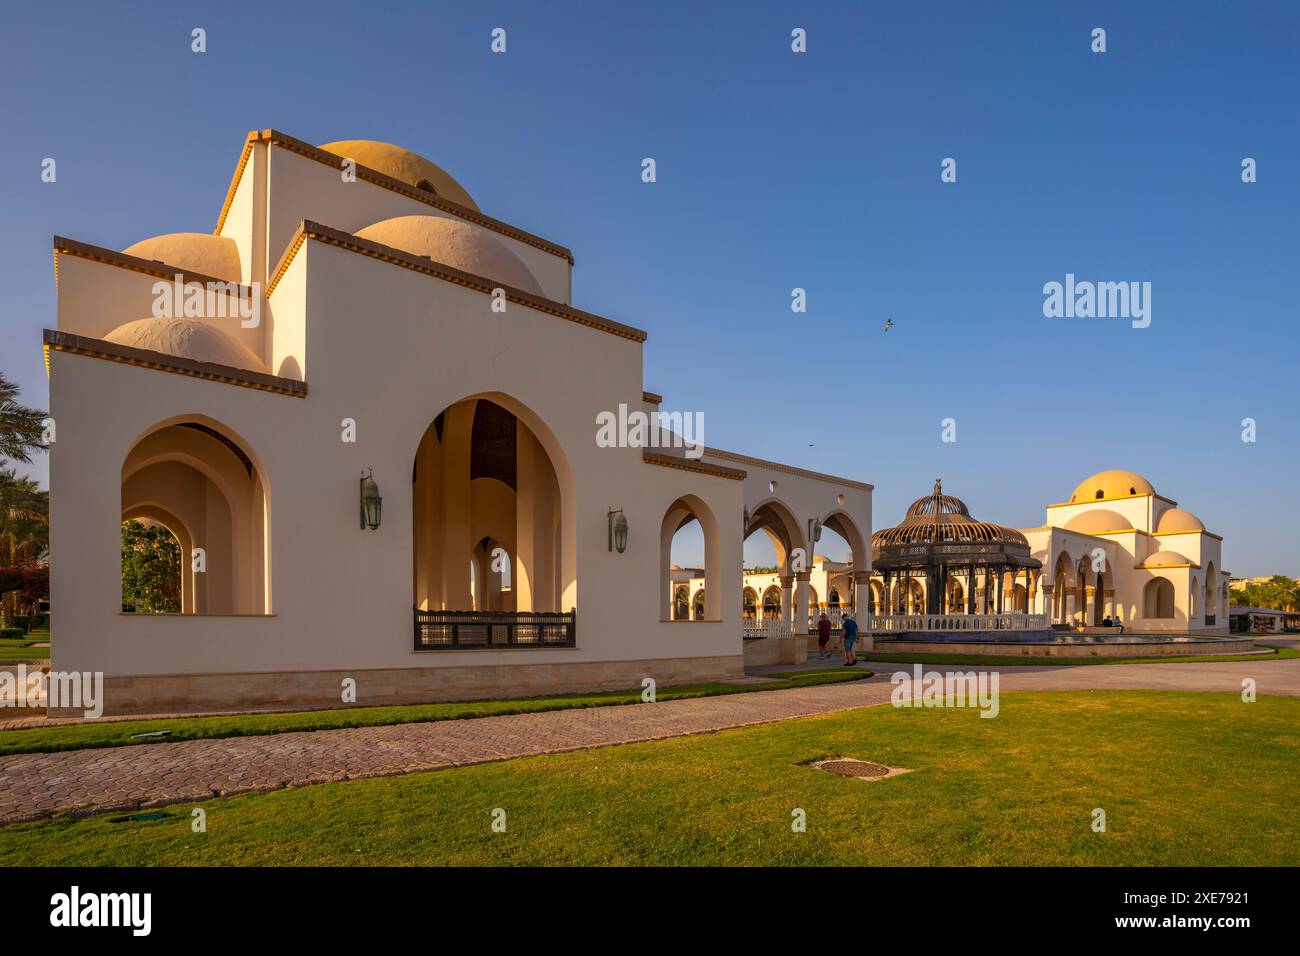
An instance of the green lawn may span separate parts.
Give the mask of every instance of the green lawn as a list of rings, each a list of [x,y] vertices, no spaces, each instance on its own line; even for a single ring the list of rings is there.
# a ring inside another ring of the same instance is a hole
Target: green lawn
[[[1300,649],[1279,647],[1270,645],[1258,645],[1272,651],[1272,654],[1222,655],[1206,655],[1202,656],[1121,658],[1095,657],[1077,658],[1065,657],[991,656],[917,652],[859,651],[860,657],[865,661],[896,663],[953,664],[983,665],[993,667],[1022,666],[1063,666],[1169,663],[1189,663],[1287,660],[1300,657]]]
[[[1004,693],[998,718],[982,720],[973,709],[900,710],[885,706],[716,733],[396,777],[329,784],[206,802],[207,833],[191,833],[190,805],[172,806],[155,822],[111,822],[120,815],[0,827],[0,865],[37,864],[83,865],[679,864],[872,865],[1300,865],[1300,803],[1294,796],[1300,756],[1300,698],[1268,698],[1246,705],[1234,694],[1134,692]],[[831,755],[848,755],[913,769],[912,773],[870,783],[833,776],[804,765]],[[506,810],[507,833],[491,832],[492,809]],[[806,811],[807,832],[791,832],[793,809]],[[1091,831],[1094,807],[1107,813],[1106,833]]]
[[[31,639],[10,640],[0,640],[0,661],[27,660],[47,660],[50,655],[50,647],[31,647]]]
[[[642,690],[632,690],[513,699],[401,706],[387,706],[265,714],[116,721],[96,721],[58,726],[0,731],[0,755],[173,742],[186,739],[227,737],[422,722],[589,707],[640,703]],[[657,688],[656,700],[664,700],[766,691],[862,679],[873,673],[861,667],[853,670],[772,674],[780,680],[759,684],[706,683]],[[131,735],[163,731],[171,731],[167,736],[135,739]]]

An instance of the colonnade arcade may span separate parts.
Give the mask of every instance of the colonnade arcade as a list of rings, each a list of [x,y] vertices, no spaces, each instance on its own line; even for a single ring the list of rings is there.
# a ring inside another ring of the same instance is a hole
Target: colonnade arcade
[[[869,572],[864,568],[868,542],[854,521],[844,511],[836,510],[815,519],[798,520],[790,507],[777,498],[769,498],[746,510],[744,532],[745,540],[756,534],[766,536],[774,552],[776,582],[761,590],[745,585],[742,591],[742,616],[747,620],[779,621],[796,633],[802,633],[811,614],[819,607],[838,607],[845,610],[869,606]],[[820,539],[809,541],[810,529],[819,535],[828,529],[842,540],[850,552],[848,566],[829,575],[822,594],[812,582],[814,551]]]

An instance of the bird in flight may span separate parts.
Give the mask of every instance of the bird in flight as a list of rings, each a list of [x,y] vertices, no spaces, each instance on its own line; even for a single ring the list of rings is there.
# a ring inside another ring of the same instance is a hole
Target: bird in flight
[[[887,318],[886,323],[885,321],[884,328],[887,333],[893,326],[892,318]]]

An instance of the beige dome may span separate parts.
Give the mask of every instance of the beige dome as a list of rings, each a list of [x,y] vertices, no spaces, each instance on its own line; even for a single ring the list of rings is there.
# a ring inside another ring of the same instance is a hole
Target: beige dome
[[[262,372],[267,370],[253,351],[230,335],[209,322],[179,318],[147,318],[122,325],[105,336],[106,341],[129,347],[148,350],[197,361]]]
[[[1162,513],[1157,524],[1157,532],[1202,531],[1206,530],[1203,523],[1193,514],[1181,508],[1171,508]]]
[[[1133,527],[1130,521],[1114,511],[1103,509],[1095,509],[1076,515],[1063,526],[1068,530],[1089,534],[1094,534],[1103,532],[1129,529]]]
[[[436,195],[477,211],[479,207],[459,183],[437,165],[413,152],[391,144],[368,140],[345,140],[323,144],[318,148],[345,158],[351,158],[359,165],[368,167],[416,188],[427,189]]]
[[[444,264],[465,272],[484,277],[538,296],[544,295],[535,277],[518,257],[489,231],[461,220],[438,216],[402,216],[377,222],[356,232],[358,238],[366,239]]]
[[[1102,499],[1130,497],[1137,495],[1156,494],[1155,489],[1145,478],[1133,472],[1124,470],[1106,470],[1095,474],[1086,479],[1077,486],[1069,501],[1073,503]]]
[[[125,254],[156,261],[185,270],[226,281],[242,282],[242,271],[237,244],[232,238],[197,233],[175,233],[156,236],[136,243],[123,250]]]
[[[1188,558],[1177,552],[1170,550],[1161,550],[1151,555],[1143,561],[1142,567],[1147,568],[1167,566],[1186,565],[1194,564]]]

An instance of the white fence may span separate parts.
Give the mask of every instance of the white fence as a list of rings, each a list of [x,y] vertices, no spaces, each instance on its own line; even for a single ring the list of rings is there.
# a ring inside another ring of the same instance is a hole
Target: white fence
[[[945,631],[1039,630],[1047,630],[1049,626],[1046,615],[1031,615],[1020,613],[997,615],[977,615],[959,614],[937,615],[872,615],[869,619],[869,630],[873,632]]]
[[[743,622],[743,636],[745,640],[759,640],[769,638],[788,637],[793,636],[793,630],[787,622],[779,618],[772,618],[760,621],[746,618]]]

